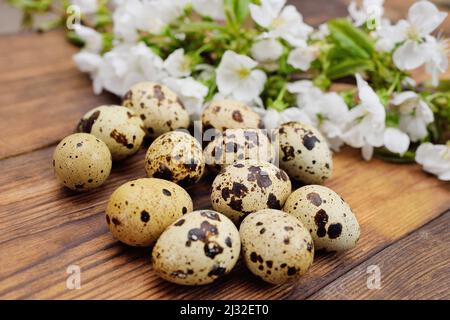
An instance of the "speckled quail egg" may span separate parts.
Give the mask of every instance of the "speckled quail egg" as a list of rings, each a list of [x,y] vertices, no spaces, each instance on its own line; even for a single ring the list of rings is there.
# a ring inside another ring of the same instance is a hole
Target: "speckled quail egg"
[[[210,283],[230,272],[237,262],[240,252],[240,242],[239,233],[235,226],[226,216],[211,210],[200,210],[187,214],[175,222],[161,235],[153,249],[152,256],[153,268],[159,276],[168,281],[184,285],[201,285]]]
[[[243,103],[233,100],[218,100],[210,103],[202,112],[201,119],[204,131],[211,129],[215,129],[222,132],[228,129],[263,129],[263,123],[260,116],[249,107]]]
[[[256,129],[229,129],[208,144],[204,151],[205,159],[206,163],[212,172],[216,172],[233,163],[236,161],[252,159],[261,161],[272,162],[275,154],[274,148],[266,134],[262,130]]]
[[[242,250],[245,263],[252,273],[266,281],[273,284],[280,284],[298,279],[302,275],[307,271],[313,262],[314,254],[314,250],[313,241],[307,229],[302,225],[300,221],[293,216],[279,210],[265,209],[249,215],[244,219],[240,227],[240,233],[242,244]]]
[[[353,248],[356,244],[360,235],[360,228],[356,217],[347,203],[336,193],[327,187],[316,185],[309,185],[298,189],[290,195],[286,202],[283,210],[293,215],[302,221],[304,225],[310,232],[314,241],[316,250],[324,249],[327,251],[341,251]]]
[[[225,168],[215,179],[212,186],[211,200],[213,209],[219,211],[227,216],[237,224],[247,215],[262,209],[281,209],[284,203],[291,192],[291,183],[286,173],[282,170],[270,163],[253,160],[239,161]]]
[[[205,162],[201,146],[199,142],[188,133],[177,131],[173,131],[164,134],[156,139],[148,149],[145,160],[145,168],[149,177],[159,178],[175,182],[183,186],[187,186],[196,182],[201,178],[204,172]]]
[[[63,185],[73,190],[80,191],[86,191],[98,187],[103,184],[108,177],[110,173],[112,165],[111,153],[105,143],[94,136],[90,134],[82,133],[77,133],[68,136],[61,141],[57,146],[54,152],[53,159],[53,165],[56,176]]]
[[[151,82],[142,82],[133,86],[125,95],[123,101],[124,106],[133,110],[142,120],[149,136],[155,138],[164,133],[181,128],[188,128],[189,124],[189,114],[175,92],[163,85]]]
[[[321,184],[326,180],[331,177],[332,171],[332,155],[326,140],[318,130],[311,126],[297,122],[289,122],[280,126],[279,131],[279,153],[280,167],[285,170],[292,179],[308,184]]]
[[[120,106],[100,106],[86,113],[80,121],[77,127],[78,132],[90,133],[105,142],[111,153],[113,160],[121,160],[137,152],[141,145],[145,135],[144,127],[142,121],[134,112],[127,108]]]
[[[143,178],[125,183],[115,190],[109,199],[106,211],[106,221],[113,236],[120,241],[131,246],[151,246],[168,226],[183,215],[193,210],[193,205],[192,200],[187,192],[179,186],[171,182],[165,180],[150,178]]]

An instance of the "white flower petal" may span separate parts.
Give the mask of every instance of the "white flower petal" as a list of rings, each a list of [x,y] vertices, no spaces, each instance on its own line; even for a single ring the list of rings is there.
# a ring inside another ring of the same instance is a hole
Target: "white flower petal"
[[[402,45],[394,52],[393,59],[394,62],[397,67],[402,70],[411,70],[415,69],[419,67],[425,63],[425,58],[423,45],[419,44],[414,41],[408,40]]]
[[[191,72],[189,62],[184,54],[184,49],[180,48],[171,53],[164,62],[164,67],[168,72],[172,76],[177,78],[190,76]]]
[[[212,19],[219,20],[225,20],[225,16],[224,5],[223,0],[192,0],[192,5],[195,11],[196,11],[202,15],[211,17]]]
[[[438,8],[432,3],[428,1],[418,1],[410,7],[408,15],[408,19],[412,26],[418,29],[421,35],[424,36],[429,34],[435,30],[445,19],[448,13],[439,12]]]
[[[425,143],[420,145],[416,152],[416,162],[422,165],[425,171],[435,175],[440,179],[446,181],[450,181],[450,146],[446,145],[434,145],[430,143]]]
[[[364,160],[369,161],[371,160],[373,156],[373,152],[374,148],[369,144],[367,144],[363,146],[361,152],[362,152],[362,156]]]
[[[386,128],[386,129],[384,133],[384,144],[387,149],[392,152],[395,153],[402,155],[408,150],[410,144],[410,140],[407,134],[406,134],[400,130],[395,128]]]
[[[288,57],[287,62],[295,68],[300,70],[305,71],[309,70],[311,63],[315,60],[316,60],[318,53],[318,49],[314,47],[308,47],[306,48],[297,48],[291,51]]]
[[[412,91],[403,91],[405,92],[397,93],[396,93],[391,101],[391,103],[397,106],[398,106],[404,103],[408,100],[412,99],[416,99],[418,97],[417,93],[416,93]]]
[[[279,59],[283,52],[283,47],[278,40],[274,39],[267,39],[254,43],[251,49],[251,54],[254,59],[259,62],[266,62],[275,61]]]

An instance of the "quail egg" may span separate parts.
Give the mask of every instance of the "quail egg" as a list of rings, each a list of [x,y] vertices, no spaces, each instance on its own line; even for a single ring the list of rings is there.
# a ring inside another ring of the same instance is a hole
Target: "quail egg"
[[[263,123],[260,116],[249,107],[243,103],[233,100],[220,100],[211,102],[202,112],[201,119],[204,131],[210,129],[214,129],[220,132],[222,132],[228,129],[263,129]]]
[[[171,223],[185,214],[193,210],[193,205],[192,200],[187,192],[179,186],[171,182],[165,180],[149,178],[144,178],[128,182],[122,185],[113,192],[109,199],[106,210],[106,221],[113,236],[120,241],[131,246],[151,246]]]
[[[175,92],[163,85],[151,82],[142,82],[133,86],[125,95],[123,101],[124,106],[134,111],[142,120],[149,136],[155,138],[164,133],[181,128],[188,128],[189,124],[189,114]]]
[[[332,156],[326,140],[318,130],[311,126],[297,122],[289,122],[282,125],[279,129],[279,153],[280,167],[285,170],[292,179],[308,184],[321,184],[326,180],[331,177],[333,163],[332,162]]]
[[[98,187],[103,184],[108,177],[110,173],[112,165],[111,153],[105,143],[94,136],[90,134],[82,133],[77,133],[68,136],[59,143],[54,152],[53,159],[53,165],[55,174],[59,181],[65,186],[73,190],[80,191],[86,191]]]
[[[177,131],[173,131],[164,134],[156,139],[148,149],[145,160],[145,168],[149,177],[159,178],[175,182],[183,186],[187,186],[196,182],[201,178],[204,172],[205,162],[202,149],[200,143],[188,133]]]
[[[213,209],[219,211],[227,216],[237,224],[247,215],[262,209],[281,209],[284,203],[291,192],[291,183],[286,173],[272,164],[267,162],[252,160],[239,161],[225,168],[215,179],[212,186],[211,200]]]
[[[278,210],[266,209],[248,215],[243,221],[239,230],[242,243],[242,250],[245,263],[252,273],[266,281],[273,284],[280,284],[298,279],[302,275],[307,271],[313,262],[314,254],[314,248],[311,236],[306,228],[302,225],[300,221],[293,216]]]
[[[228,129],[220,136],[219,136],[207,145],[204,152],[206,162],[211,171],[219,171],[225,167],[235,162],[235,161],[252,159],[269,162],[272,162],[275,154],[274,148],[266,134],[262,130],[254,129]]]
[[[240,242],[239,233],[235,226],[226,216],[211,210],[202,210],[192,212],[180,218],[164,231],[154,246],[152,254],[153,267],[157,274],[164,279],[171,282],[184,285],[201,285],[210,283],[230,272],[237,262],[240,252]]]
[[[100,106],[86,113],[80,121],[77,127],[78,132],[90,133],[106,143],[111,153],[113,160],[121,160],[137,152],[141,146],[145,133],[142,120],[130,109],[120,106]]]
[[[309,185],[298,189],[290,195],[286,202],[283,210],[293,215],[303,222],[304,226],[309,230],[312,236],[316,250],[323,249],[327,251],[343,251],[353,248],[356,244],[360,235],[360,228],[356,217],[347,203],[336,193],[327,187],[316,185]]]

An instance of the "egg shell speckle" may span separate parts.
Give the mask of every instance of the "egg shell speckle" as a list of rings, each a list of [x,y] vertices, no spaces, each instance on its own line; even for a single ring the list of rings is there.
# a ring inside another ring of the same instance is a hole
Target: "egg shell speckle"
[[[243,103],[233,100],[218,100],[210,103],[202,112],[201,119],[204,131],[210,129],[214,129],[222,132],[228,129],[261,129],[264,127],[260,116],[252,110],[252,108]]]
[[[164,85],[151,82],[142,82],[133,86],[125,95],[123,101],[124,106],[134,111],[142,120],[149,136],[155,138],[164,133],[181,128],[188,128],[189,124],[189,115],[177,94]]]
[[[108,147],[111,153],[113,160],[121,160],[137,152],[141,145],[145,136],[144,126],[142,120],[131,110],[121,106],[101,106],[91,110],[83,116],[77,127],[77,131],[92,134],[104,142]]]
[[[263,130],[255,129],[227,129],[223,134],[217,137],[211,142],[207,146],[204,151],[205,159],[209,169],[213,172],[219,171],[236,161],[252,159],[261,161],[272,162],[275,155],[274,148],[269,139]]]
[[[57,146],[53,155],[53,165],[55,174],[59,181],[65,186],[76,191],[84,191],[96,188],[103,184],[110,174],[112,163],[111,153],[105,143],[94,136],[90,134],[82,133],[77,133],[68,136],[61,141]]]
[[[205,166],[205,162],[202,149],[200,143],[193,137],[187,133],[177,131],[173,131],[162,135],[155,140],[148,149],[145,159],[145,168],[148,176],[167,180],[178,183],[183,186],[187,186],[199,181],[204,172]]]
[[[302,225],[300,221],[293,216],[278,210],[266,209],[251,214],[244,219],[240,227],[240,233],[242,244],[242,251],[245,263],[252,273],[266,281],[273,284],[280,284],[296,280],[307,271],[312,264],[314,256],[314,250],[313,241],[307,229]]]
[[[360,227],[356,217],[347,203],[336,193],[327,187],[316,185],[311,185],[300,188],[291,194],[287,200],[283,210],[293,215],[302,221],[304,225],[310,232],[313,238],[316,250],[323,249],[327,251],[343,251],[355,247],[360,235]]]
[[[287,172],[292,179],[308,184],[322,184],[331,177],[333,164],[332,159],[332,155],[326,140],[318,130],[311,126],[297,122],[289,122],[282,125],[279,129],[279,153],[280,167]]]
[[[167,227],[177,219],[189,212],[193,211],[193,205],[192,200],[187,192],[176,184],[165,180],[149,178],[144,178],[125,183],[113,192],[108,202],[106,212],[106,221],[113,236],[122,242],[132,246],[149,246],[153,244]]]
[[[152,254],[153,268],[160,277],[171,282],[184,285],[201,285],[210,283],[230,272],[238,260],[241,245],[238,231],[232,222],[222,214],[211,210],[199,210],[187,214],[173,223],[160,237],[154,247]]]
[[[238,161],[232,165],[226,167],[215,179],[212,186],[211,200],[213,209],[218,211],[226,215],[236,223],[239,223],[247,214],[263,209],[281,209],[284,203],[291,192],[291,183],[286,173],[282,170],[270,163],[253,160]]]

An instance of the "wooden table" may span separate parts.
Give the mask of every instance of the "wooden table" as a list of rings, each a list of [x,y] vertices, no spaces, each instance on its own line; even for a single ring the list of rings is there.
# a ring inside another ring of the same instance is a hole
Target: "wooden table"
[[[326,184],[342,195],[354,208],[362,228],[362,236],[356,248],[343,254],[318,254],[310,271],[295,284],[272,286],[255,279],[240,262],[231,274],[211,285],[193,288],[173,285],[158,278],[151,270],[150,250],[129,248],[114,240],[108,231],[104,216],[105,203],[113,190],[125,181],[144,176],[143,150],[131,159],[115,165],[108,181],[98,190],[81,194],[71,192],[61,187],[54,178],[51,162],[54,147],[59,140],[72,132],[79,118],[88,110],[103,103],[113,103],[117,100],[110,95],[93,96],[89,78],[76,70],[70,58],[76,49],[65,42],[63,34],[57,31],[41,35],[27,33],[0,37],[0,162],[0,298],[13,299],[19,298],[36,299],[48,298],[103,299],[129,298],[134,299],[280,299],[409,299],[450,298],[450,265],[449,232],[450,186],[425,173],[416,165],[398,165],[375,160],[368,162],[361,161],[359,151],[347,149],[336,155],[334,177]],[[344,1],[313,0],[297,2],[309,23],[317,24],[332,16],[345,15]],[[190,189],[196,208],[208,208],[210,179],[206,178],[203,182]],[[67,268],[71,265],[81,266],[81,290],[66,289]],[[367,288],[368,266],[379,266],[381,273],[381,289],[372,291]],[[410,1],[388,1],[388,12],[395,17],[403,16]]]

